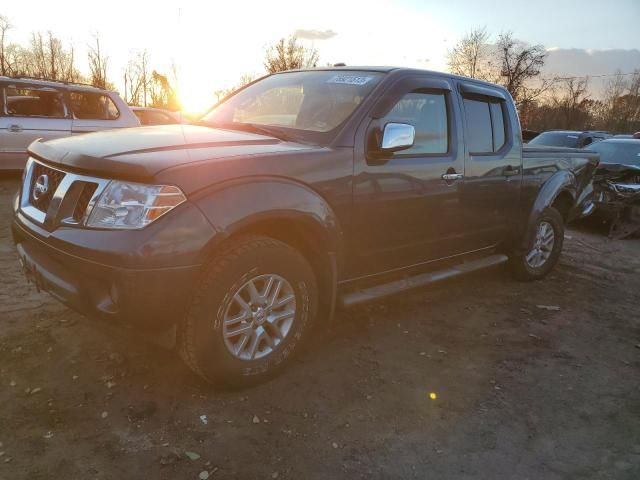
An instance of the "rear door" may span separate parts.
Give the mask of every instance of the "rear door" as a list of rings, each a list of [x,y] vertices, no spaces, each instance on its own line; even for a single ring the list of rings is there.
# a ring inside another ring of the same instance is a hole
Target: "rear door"
[[[72,130],[73,134],[84,133],[123,127],[134,126],[130,124],[123,124],[121,118],[123,114],[112,99],[108,95],[99,92],[78,90],[71,90],[69,94],[70,103],[73,116]]]
[[[0,170],[18,170],[24,168],[27,158],[27,146],[39,137],[45,140],[71,135],[71,119],[64,98],[62,90],[56,88],[27,84],[6,82],[1,88],[2,98],[0,116]]]
[[[461,210],[461,180],[443,180],[445,174],[464,176],[464,157],[459,110],[449,80],[427,76],[405,78],[397,83],[383,96],[359,129],[356,143],[353,194],[353,215],[349,227],[351,275],[360,276],[418,264],[465,251],[464,234],[460,220]],[[387,123],[404,123],[414,125],[416,134],[414,147],[396,152],[381,160],[369,157],[367,144],[379,134]]]
[[[501,90],[469,83],[461,83],[459,90],[465,126],[465,175],[463,193],[463,218],[470,242],[478,249],[496,245],[508,239],[515,226],[522,176],[522,145],[517,117],[511,100]]]

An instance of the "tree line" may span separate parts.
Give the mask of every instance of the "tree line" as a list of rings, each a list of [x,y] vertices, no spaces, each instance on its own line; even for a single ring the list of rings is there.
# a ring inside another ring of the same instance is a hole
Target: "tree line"
[[[582,77],[549,77],[542,75],[547,53],[543,45],[531,45],[517,39],[509,32],[500,34],[493,40],[485,28],[479,27],[466,34],[448,53],[448,66],[452,73],[488,81],[502,85],[510,92],[517,106],[523,128],[539,131],[551,129],[600,130],[625,133],[640,131],[640,70],[624,73],[619,71],[612,75],[606,83],[603,95],[597,99],[589,89],[591,80],[588,76]]]
[[[102,49],[99,36],[94,34],[93,42],[87,45],[86,64],[89,74],[84,76],[77,67],[78,60],[73,45],[65,45],[63,41],[51,32],[32,32],[28,44],[24,45],[9,41],[10,31],[13,27],[8,17],[0,15],[0,76],[30,77],[78,83],[86,83],[102,88],[115,89],[111,74],[109,58]],[[172,65],[169,72],[162,72],[151,65],[149,52],[145,49],[132,54],[128,61],[122,76],[125,102],[133,106],[147,106],[177,110],[181,108],[177,93],[178,75],[176,66]],[[265,51],[264,67],[267,73],[302,68],[317,67],[319,56],[316,48],[303,46],[295,36],[281,39]],[[232,88],[218,90],[212,93],[220,100],[234,91],[255,79],[255,75],[243,74]]]
[[[502,85],[510,92],[516,104],[524,128],[541,131],[554,128],[582,130],[593,129],[621,132],[640,131],[640,69],[630,73],[617,72],[606,83],[603,97],[596,98],[589,89],[590,77],[545,77],[543,70],[547,53],[543,45],[531,45],[516,38],[509,31],[494,38],[482,26],[467,33],[448,53],[448,67],[452,73],[488,81]],[[99,37],[95,35],[91,44],[87,45],[87,58],[88,76],[83,75],[77,67],[78,60],[73,45],[67,45],[51,32],[32,32],[28,44],[22,45],[8,41],[12,25],[7,17],[0,15],[0,75],[15,76],[27,76],[72,82],[84,82],[103,88],[114,88],[109,59],[102,48]],[[175,110],[180,109],[177,91],[178,75],[176,66],[172,65],[168,73],[152,67],[147,49],[132,54],[121,77],[124,85],[124,100],[130,105],[159,107]],[[315,67],[319,61],[319,52],[313,47],[306,47],[294,36],[281,39],[265,50],[264,67],[267,73],[293,69]],[[254,80],[256,76],[244,74],[234,87],[213,92],[219,101],[242,86]]]
[[[24,45],[9,41],[9,34],[13,26],[6,16],[0,15],[0,75],[7,76],[41,78],[65,82],[86,83],[102,88],[114,89],[114,85],[110,77],[110,60],[102,49],[99,36],[95,35],[91,44],[87,45],[86,65],[88,69],[88,76],[82,74],[78,67],[78,61],[73,45],[67,45],[51,31],[31,33],[28,43]],[[148,50],[143,50],[132,55],[123,74],[125,91],[124,99],[129,105],[158,107],[176,110],[180,108],[175,87],[176,81],[175,68],[172,68],[173,77],[150,66]]]

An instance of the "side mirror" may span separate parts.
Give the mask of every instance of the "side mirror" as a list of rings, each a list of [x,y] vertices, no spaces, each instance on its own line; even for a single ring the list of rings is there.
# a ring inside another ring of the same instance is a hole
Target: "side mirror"
[[[384,128],[380,145],[380,152],[390,153],[407,149],[413,147],[415,140],[415,129],[413,125],[400,123],[387,123]]]

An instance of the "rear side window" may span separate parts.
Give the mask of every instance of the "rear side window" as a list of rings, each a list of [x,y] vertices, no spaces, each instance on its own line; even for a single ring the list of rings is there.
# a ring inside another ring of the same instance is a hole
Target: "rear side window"
[[[506,142],[504,111],[502,102],[498,100],[464,98],[464,107],[467,127],[468,147],[469,151],[473,154],[483,154],[494,153],[500,150]]]
[[[103,120],[116,120],[119,116],[119,112],[113,101],[106,95],[93,92],[70,92],[71,104],[74,117],[78,119]]]
[[[404,95],[381,121],[381,126],[391,122],[412,124],[415,128],[415,142],[413,147],[402,151],[397,155],[444,154],[449,151],[448,115],[445,93],[412,92]]]
[[[9,116],[32,117],[65,118],[66,114],[65,105],[61,91],[51,88],[22,88],[18,86],[9,86],[4,89],[4,114]]]
[[[490,104],[492,121],[493,131],[493,145],[494,151],[499,151],[506,142],[506,138],[504,117],[503,110],[501,102],[492,102]]]

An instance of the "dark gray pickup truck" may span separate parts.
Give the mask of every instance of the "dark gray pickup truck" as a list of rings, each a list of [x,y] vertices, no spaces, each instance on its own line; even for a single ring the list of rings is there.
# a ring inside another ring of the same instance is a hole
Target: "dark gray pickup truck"
[[[31,144],[21,192],[15,197],[13,233],[18,254],[28,278],[66,304],[88,315],[131,326],[148,333],[173,332],[179,352],[188,365],[208,381],[243,385],[263,380],[279,370],[312,335],[312,326],[330,321],[337,306],[344,308],[508,261],[518,279],[541,279],[554,267],[562,250],[564,223],[591,211],[592,178],[599,156],[589,151],[542,147],[523,148],[517,114],[509,93],[499,86],[440,73],[408,69],[365,67],[284,72],[259,79],[216,105],[198,124],[135,128]]]

